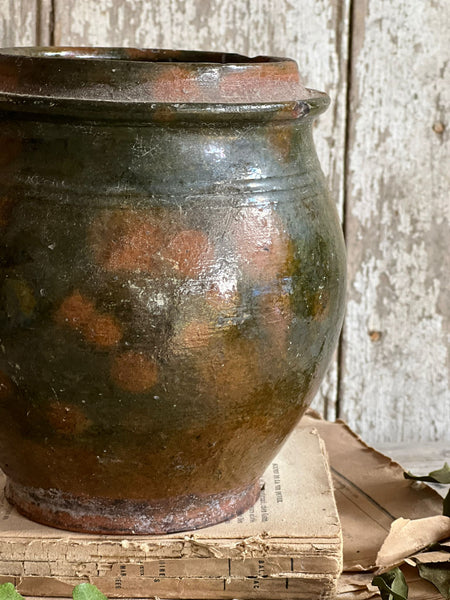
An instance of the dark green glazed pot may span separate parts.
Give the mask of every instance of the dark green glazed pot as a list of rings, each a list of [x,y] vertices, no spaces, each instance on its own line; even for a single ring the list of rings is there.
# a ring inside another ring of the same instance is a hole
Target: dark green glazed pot
[[[227,519],[249,507],[259,495],[259,478],[313,398],[335,348],[343,317],[345,280],[344,244],[335,208],[329,198],[312,140],[312,121],[329,103],[326,95],[301,86],[295,61],[262,57],[251,59],[235,55],[124,49],[27,49],[0,50],[0,339],[0,463],[8,478],[6,496],[24,514],[43,523],[70,529],[108,533],[159,533],[191,529]]]

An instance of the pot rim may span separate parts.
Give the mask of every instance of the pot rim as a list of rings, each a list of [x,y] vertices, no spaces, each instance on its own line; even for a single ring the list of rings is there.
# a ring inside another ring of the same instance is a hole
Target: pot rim
[[[18,46],[0,48],[0,54],[11,56],[34,58],[60,58],[76,60],[102,60],[126,62],[202,64],[219,64],[223,65],[232,64],[236,65],[262,63],[296,62],[292,59],[287,57],[279,57],[264,55],[259,55],[252,57],[236,53],[196,50],[185,50],[112,46]]]
[[[0,49],[0,97],[41,100],[89,102],[96,106],[101,102],[110,107],[121,104],[122,108],[130,106],[161,104],[180,105],[255,105],[307,101],[323,96],[320,92],[306,88],[301,81],[297,63],[293,59],[268,56],[249,57],[232,53],[115,47],[87,47],[20,47]]]

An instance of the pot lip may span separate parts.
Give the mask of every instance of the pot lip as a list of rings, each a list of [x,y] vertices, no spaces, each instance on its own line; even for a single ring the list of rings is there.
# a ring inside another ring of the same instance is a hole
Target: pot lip
[[[15,46],[0,48],[0,55],[28,58],[87,60],[101,60],[125,62],[135,62],[151,64],[158,63],[207,64],[224,65],[233,64],[246,65],[258,63],[296,62],[292,58],[263,55],[259,55],[252,57],[237,53],[214,51],[170,49],[117,46]]]
[[[319,93],[305,87],[302,83],[296,61],[290,58],[267,56],[249,57],[234,53],[116,47],[17,47],[0,49],[0,93],[2,97],[13,96],[55,101],[70,100],[84,102],[130,105],[147,104],[222,104],[269,104],[313,100]]]

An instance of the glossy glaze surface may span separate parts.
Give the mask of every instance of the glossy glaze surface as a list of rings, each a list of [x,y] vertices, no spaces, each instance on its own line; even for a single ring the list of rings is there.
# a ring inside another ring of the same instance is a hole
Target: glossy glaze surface
[[[318,93],[299,101],[252,103],[158,103],[18,96],[10,90],[0,93],[0,222],[1,232],[0,463],[10,479],[10,497],[28,516],[71,529],[149,533],[187,529],[231,517],[255,500],[255,483],[313,398],[334,349],[342,322],[345,284],[345,257],[341,231],[314,149],[311,131],[313,118],[327,106],[327,96]],[[159,505],[162,512],[140,528],[124,517],[108,524],[81,519],[94,501],[99,508],[125,502],[144,513]],[[66,503],[66,521],[38,508],[51,490]],[[184,506],[175,526],[167,526],[167,514]],[[229,502],[230,493],[251,490],[237,502]]]

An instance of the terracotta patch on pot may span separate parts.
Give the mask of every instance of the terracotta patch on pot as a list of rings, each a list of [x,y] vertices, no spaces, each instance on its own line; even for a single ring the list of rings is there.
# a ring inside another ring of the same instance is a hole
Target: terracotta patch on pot
[[[209,356],[204,358],[199,364],[199,368],[205,389],[210,394],[224,400],[241,403],[243,397],[257,386],[260,374],[258,364],[258,355],[256,343],[239,337],[232,340],[227,340],[220,346],[211,348]]]
[[[178,233],[161,253],[161,257],[165,260],[170,263],[173,269],[185,277],[194,278],[209,267],[213,259],[214,251],[212,246],[206,234],[198,230],[186,230]]]
[[[240,298],[238,292],[235,290],[229,290],[221,291],[218,285],[214,284],[206,291],[205,298],[208,304],[217,311],[232,311],[240,304]]]
[[[164,234],[155,222],[153,218],[146,214],[130,210],[104,212],[95,222],[91,229],[91,240],[96,260],[102,267],[110,271],[120,271],[124,270],[150,272],[154,270],[158,263],[158,258],[154,256],[164,243]]]
[[[17,388],[13,381],[7,374],[0,370],[0,401],[9,400],[14,398],[17,392]]]
[[[121,328],[113,316],[96,313],[83,329],[83,333],[86,341],[100,347],[108,347],[116,345],[120,340],[122,336]]]
[[[114,358],[111,370],[111,376],[115,384],[122,389],[129,392],[138,393],[145,392],[154,386],[157,381],[157,367],[156,363],[141,352],[135,351],[129,351],[118,355]]]
[[[193,320],[182,327],[178,333],[173,337],[172,342],[175,353],[179,353],[184,351],[208,346],[213,331],[212,324],[204,321]]]
[[[90,427],[92,423],[91,421],[78,406],[54,401],[56,402],[52,402],[46,414],[47,419],[55,431],[60,434],[67,435],[75,435],[80,434]]]
[[[271,341],[267,344],[268,348],[272,348],[281,355],[285,355],[288,345],[289,328],[294,318],[294,314],[291,307],[289,294],[281,292],[272,292],[261,296],[260,309],[263,323]]]
[[[2,90],[9,92],[15,93],[20,92],[20,84],[22,80],[17,65],[3,61],[0,65],[0,78],[2,86]]]
[[[2,196],[4,197],[0,197],[0,228],[3,228],[7,226],[11,217],[12,211],[16,201],[11,198],[7,196]]]
[[[293,129],[289,127],[285,126],[273,126],[269,131],[267,135],[267,140],[269,144],[280,157],[284,160],[288,160],[290,155],[292,144]]]
[[[122,336],[121,328],[115,317],[97,311],[93,302],[76,290],[73,294],[66,298],[55,313],[55,321],[60,325],[66,326],[80,333],[86,341],[100,348],[107,348],[116,345],[120,340]]]
[[[191,70],[185,67],[170,66],[172,67],[164,71],[149,83],[149,87],[152,97],[152,101],[161,102],[192,102],[201,100],[203,95],[200,87],[198,83],[198,76],[195,70]]]
[[[20,153],[22,148],[22,144],[21,140],[15,137],[0,134],[0,166],[6,166],[12,162]]]
[[[248,207],[241,210],[239,219],[232,230],[237,254],[243,273],[253,279],[263,282],[272,280],[282,274],[289,258],[289,240],[283,229],[280,219],[272,210],[264,208]]]
[[[259,98],[263,101],[297,100],[305,96],[305,90],[300,81],[297,67],[292,61],[283,63],[266,63],[259,65],[250,71],[245,67],[233,69],[222,76],[219,86],[220,96],[226,97],[230,101],[250,101],[257,102]]]

